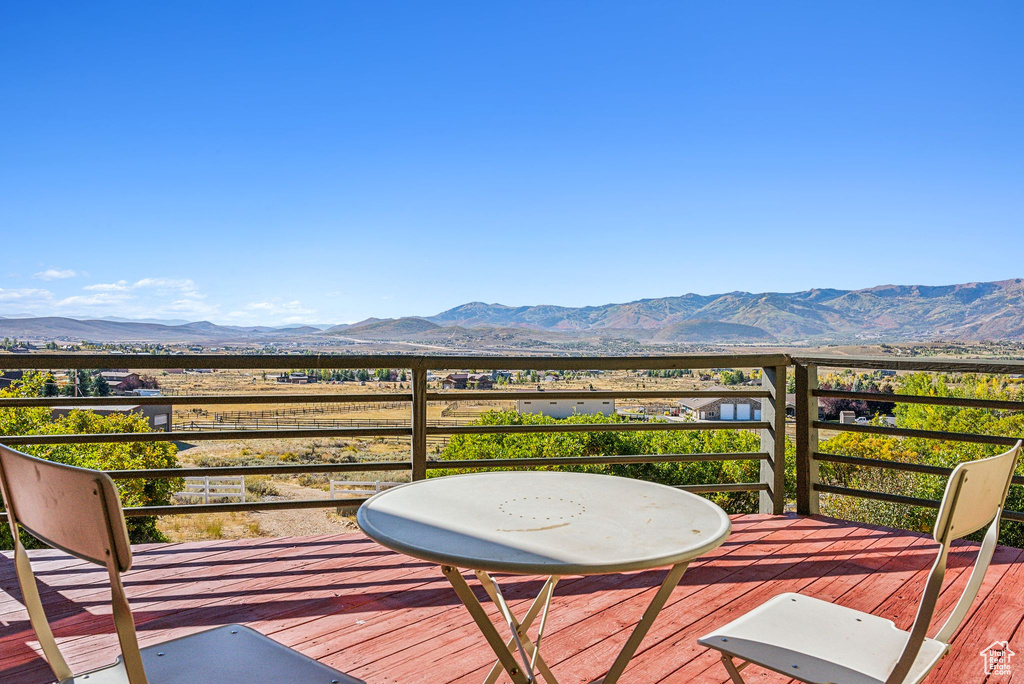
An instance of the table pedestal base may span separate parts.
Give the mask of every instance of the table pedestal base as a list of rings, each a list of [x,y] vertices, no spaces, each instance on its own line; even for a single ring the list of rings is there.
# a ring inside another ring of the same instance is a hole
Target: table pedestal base
[[[511,639],[503,639],[457,568],[442,565],[442,571],[473,618],[498,660],[484,680],[484,684],[495,684],[503,669],[516,684],[533,684],[537,682],[535,672],[539,673],[547,684],[558,683],[539,650],[553,593],[559,577],[553,575],[547,579],[522,620],[518,620],[511,611],[498,585],[485,571],[474,571],[491,600],[497,605],[511,632]],[[688,564],[680,563],[671,568],[651,602],[604,677],[594,683],[615,684],[623,672],[682,576]],[[527,632],[539,614],[541,621],[535,642],[530,639]],[[516,661],[517,652],[522,662]]]

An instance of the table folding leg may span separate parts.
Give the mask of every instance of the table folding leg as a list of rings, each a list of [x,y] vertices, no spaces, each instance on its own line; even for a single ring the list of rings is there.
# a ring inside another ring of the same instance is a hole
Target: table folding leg
[[[474,571],[487,594],[498,607],[512,634],[510,639],[504,641],[459,570],[451,566],[442,566],[442,570],[471,615],[498,659],[484,680],[484,684],[494,684],[503,669],[515,684],[535,684],[537,680],[534,671],[538,671],[547,684],[558,683],[539,650],[553,593],[559,577],[548,577],[521,622],[513,615],[498,585],[487,572]],[[597,681],[603,684],[614,684],[620,677],[684,573],[688,563],[681,563],[671,567],[658,590],[605,676]],[[534,643],[526,633],[539,614],[542,620]],[[517,652],[522,661],[522,665],[516,660]]]

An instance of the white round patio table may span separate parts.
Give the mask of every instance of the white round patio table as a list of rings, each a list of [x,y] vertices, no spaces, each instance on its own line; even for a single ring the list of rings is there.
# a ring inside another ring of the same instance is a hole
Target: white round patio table
[[[549,684],[557,682],[538,650],[554,588],[561,576],[614,573],[672,566],[664,581],[602,682],[610,684],[618,679],[691,560],[719,546],[730,534],[731,522],[722,509],[706,499],[672,487],[629,478],[592,474],[544,471],[504,471],[433,478],[403,485],[376,494],[361,506],[356,517],[360,528],[371,538],[389,548],[420,559],[439,564],[499,659],[484,682],[493,683],[504,669],[515,683],[535,682],[535,668]],[[489,575],[493,572],[549,576],[531,607],[520,622],[510,611],[499,587]],[[509,625],[513,638],[503,640],[457,568],[473,570]],[[543,611],[536,640],[529,639],[527,629]],[[516,650],[523,662],[516,663]]]

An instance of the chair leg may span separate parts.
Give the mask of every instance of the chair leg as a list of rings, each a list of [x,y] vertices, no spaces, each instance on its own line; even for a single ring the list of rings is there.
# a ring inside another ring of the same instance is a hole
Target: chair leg
[[[738,667],[734,663],[731,656],[723,653],[721,659],[726,670],[735,684],[745,684],[740,672],[748,663],[744,663]]]

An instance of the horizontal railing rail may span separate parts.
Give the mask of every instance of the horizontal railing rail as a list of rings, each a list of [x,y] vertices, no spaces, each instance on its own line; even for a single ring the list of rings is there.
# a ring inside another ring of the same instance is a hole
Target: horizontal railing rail
[[[278,429],[150,432],[138,433],[100,433],[33,435],[13,435],[0,438],[6,445],[82,444],[177,441],[181,442],[258,439],[286,439],[328,437],[346,437],[411,436],[412,427],[347,427],[337,428]]]
[[[427,392],[427,401],[486,401],[572,399],[615,399],[714,398],[723,396],[723,391],[703,390],[616,390],[612,391],[602,390],[570,390],[555,389],[534,391],[526,390],[449,391],[435,392]],[[770,398],[771,392],[764,390],[735,389],[729,390],[727,396],[738,398]]]
[[[987,444],[1007,446],[1012,446],[1023,437],[981,434],[893,427],[882,425],[841,423],[836,421],[812,421],[812,427],[837,431],[853,432],[894,436]]]
[[[789,356],[793,365],[874,370],[949,372],[989,374],[1024,374],[1024,361],[1014,360],[919,358],[864,356],[853,357],[820,355],[802,355],[798,354]]]
[[[81,406],[86,409],[90,406],[157,405],[214,405],[312,403],[354,403],[407,402],[412,400],[411,393],[351,394],[338,393],[324,394],[292,394],[255,393],[251,394],[219,395],[163,395],[155,396],[57,397],[22,398],[0,397],[0,407],[24,408],[39,407]]]
[[[591,465],[663,463],[714,462],[733,460],[770,460],[770,454],[763,452],[736,452],[731,453],[697,454],[655,454],[603,456],[510,458],[448,460],[427,462],[428,469],[473,469],[535,467],[570,465],[586,466]]]
[[[184,367],[232,370],[311,369],[371,369],[375,368],[437,370],[470,368],[478,370],[558,370],[567,371],[707,369],[716,368],[750,368],[787,366],[791,363],[788,355],[781,353],[753,354],[697,354],[654,356],[500,356],[376,354],[372,355],[320,354],[124,354],[114,355],[95,353],[40,353],[31,355],[9,354],[0,355],[0,370],[19,369],[52,370],[105,368],[114,365],[123,368],[155,370]]]
[[[641,422],[630,422],[623,421],[610,423],[570,423],[527,425],[474,425],[452,426],[427,426],[427,435],[503,434],[560,433],[572,432],[679,431],[738,429],[754,430],[766,429],[771,425],[766,421],[696,421],[674,422],[663,421]]]
[[[180,430],[208,430],[253,429],[262,430],[276,428],[298,429],[305,428],[360,427],[410,427],[412,422],[408,419],[341,418],[298,419],[286,417],[281,419],[271,418],[244,420],[225,420],[221,421],[201,420],[180,420]],[[454,419],[428,419],[428,426],[464,425],[465,421]]]
[[[813,396],[821,398],[841,398],[876,402],[899,403],[907,403],[969,408],[1017,411],[1024,411],[1024,401],[1014,401],[966,398],[943,396],[915,395],[888,393],[859,392],[846,390],[819,389],[812,392]]]
[[[952,474],[953,468],[948,467],[888,460],[832,454],[819,452],[815,452],[812,456],[817,461],[829,462],[867,467],[873,467],[900,471],[934,475],[947,477]],[[1012,483],[1018,485],[1024,485],[1024,476],[1016,476],[1012,477]]]
[[[940,500],[881,492],[868,490],[831,485],[817,484],[814,490],[821,493],[827,493],[899,504],[936,509],[940,508]],[[1018,522],[1024,522],[1024,512],[1004,510],[1001,515],[1002,519]]]
[[[176,368],[261,371],[277,369],[390,369],[411,371],[409,392],[263,391],[246,394],[164,394],[156,396],[56,397],[0,397],[0,408],[134,406],[170,405],[175,407],[292,404],[347,404],[402,403],[410,408],[409,420],[316,419],[313,427],[265,428],[254,419],[238,418],[239,429],[226,429],[210,420],[183,421],[203,429],[162,432],[39,435],[7,435],[0,440],[13,446],[63,444],[315,438],[395,438],[411,440],[409,460],[222,466],[107,471],[116,479],[161,479],[202,476],[327,474],[407,470],[413,480],[425,478],[429,470],[447,469],[528,468],[559,466],[750,460],[762,463],[758,482],[705,483],[679,486],[693,492],[757,492],[761,512],[782,513],[784,504],[784,440],[786,355],[777,353],[658,356],[525,356],[198,354],[194,355],[45,353],[26,355],[0,355],[0,370],[67,370],[117,367],[143,371]],[[428,444],[460,435],[724,430],[739,429],[760,432],[762,451],[746,453],[610,455],[564,458],[429,460]],[[626,400],[728,398],[761,400],[762,420],[725,421],[674,421],[658,415],[607,423],[573,423],[510,425],[468,425],[426,418],[428,403],[476,403],[504,405],[519,400]],[[730,368],[756,368],[763,375],[760,388],[740,387],[728,390],[554,389],[429,390],[427,372],[466,368],[475,370],[558,371],[584,372]],[[138,516],[215,512],[256,511],[337,506],[359,503],[356,498],[131,507],[125,515]],[[354,421],[330,425],[331,420]],[[321,389],[316,382],[305,387]]]

